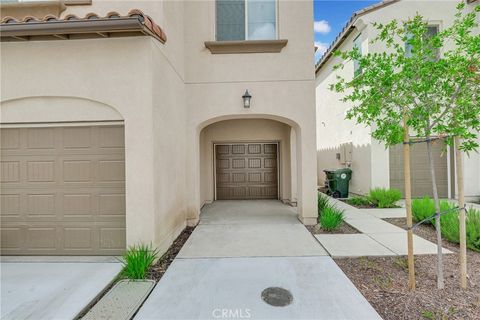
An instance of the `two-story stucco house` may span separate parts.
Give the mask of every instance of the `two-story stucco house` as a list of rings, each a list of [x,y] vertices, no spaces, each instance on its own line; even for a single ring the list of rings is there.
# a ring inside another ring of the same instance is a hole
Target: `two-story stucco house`
[[[122,253],[126,246],[142,242],[151,243],[163,252],[186,225],[197,225],[202,205],[217,200],[240,199],[278,199],[297,207],[299,219],[305,224],[316,224],[316,188],[317,184],[315,94],[313,50],[313,5],[311,1],[265,0],[151,1],[49,0],[40,2],[22,1],[2,2],[1,45],[1,235],[2,255],[106,255]]]
[[[356,46],[364,53],[373,52],[383,52],[387,49],[380,42],[370,43],[377,35],[376,29],[372,26],[372,22],[387,23],[394,19],[400,20],[412,17],[418,12],[429,21],[433,33],[452,23],[458,1],[407,1],[389,0],[368,7],[355,13],[331,46],[317,64],[316,69],[317,142],[318,160],[318,183],[323,186],[325,177],[323,170],[337,167],[350,166],[353,171],[350,187],[350,193],[365,194],[373,187],[391,187],[403,190],[404,186],[403,173],[403,155],[401,145],[388,148],[371,137],[369,128],[345,119],[346,112],[352,105],[340,101],[341,96],[329,90],[329,85],[335,82],[339,73],[346,78],[354,76],[356,70],[353,61],[340,70],[333,70],[333,66],[342,61],[332,55],[335,50],[348,50]],[[455,198],[456,183],[455,178],[455,161],[454,152],[438,142],[434,147],[434,159],[439,195],[445,198]],[[412,148],[412,196],[417,197],[432,194],[431,181],[425,144],[414,144]],[[468,200],[478,200],[480,196],[480,156],[477,152],[464,157],[465,183],[465,193]],[[466,10],[472,10],[477,1],[467,1]]]

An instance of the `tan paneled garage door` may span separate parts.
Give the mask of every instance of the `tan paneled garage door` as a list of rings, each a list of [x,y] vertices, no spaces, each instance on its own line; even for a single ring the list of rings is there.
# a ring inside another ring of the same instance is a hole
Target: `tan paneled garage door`
[[[218,200],[239,199],[278,199],[278,170],[277,157],[278,147],[277,143],[251,143],[217,144],[215,147],[216,161],[216,197]]]
[[[105,255],[120,254],[125,248],[125,186],[124,133],[123,126],[69,126],[67,127],[38,127],[1,129],[1,250],[3,255]]]
[[[432,189],[430,172],[427,152],[425,143],[418,143],[411,146],[411,171],[412,193],[412,197],[422,197],[426,195],[432,196]],[[437,142],[433,144],[433,152],[436,176],[438,190],[439,196],[444,198],[448,197],[448,180],[447,157],[443,143]],[[404,194],[404,181],[403,158],[403,145],[397,145],[390,148],[390,187],[400,189]]]

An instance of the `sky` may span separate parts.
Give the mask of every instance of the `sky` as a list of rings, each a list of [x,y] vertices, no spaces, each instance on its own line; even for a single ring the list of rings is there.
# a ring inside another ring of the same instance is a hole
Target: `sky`
[[[315,57],[316,62],[318,61],[348,21],[354,12],[380,1],[346,0],[314,0],[314,16],[315,44],[318,48]]]

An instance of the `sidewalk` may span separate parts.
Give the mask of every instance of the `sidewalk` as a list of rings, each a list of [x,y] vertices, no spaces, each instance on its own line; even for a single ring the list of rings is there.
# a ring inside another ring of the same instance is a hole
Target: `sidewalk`
[[[381,209],[359,209],[349,205],[339,200],[331,198],[331,202],[344,211],[345,222],[362,233],[356,234],[320,234],[315,236],[332,257],[384,256],[407,255],[407,231],[383,220],[380,218],[397,218],[406,217],[405,208]],[[414,235],[413,241],[414,245],[414,254],[437,254],[437,245],[418,236]],[[453,253],[444,248],[442,253]]]
[[[298,220],[295,208],[287,206],[278,201],[245,201],[218,201],[202,209],[200,223],[138,313],[135,319],[262,319],[372,319],[382,319],[305,227]],[[283,305],[268,302],[272,298]]]

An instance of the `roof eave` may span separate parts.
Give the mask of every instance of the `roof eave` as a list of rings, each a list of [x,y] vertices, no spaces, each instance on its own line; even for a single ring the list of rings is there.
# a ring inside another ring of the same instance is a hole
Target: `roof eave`
[[[151,31],[136,17],[121,17],[123,18],[107,19],[75,20],[58,20],[42,22],[14,23],[5,23],[0,26],[0,35],[2,41],[15,40],[33,36],[55,36],[62,35],[66,36],[71,35],[86,34],[127,33],[138,32],[138,33],[151,36],[163,43],[166,42]]]
[[[371,12],[382,8],[400,1],[401,0],[385,0],[381,2],[373,5],[372,5],[361,10],[355,12],[351,17],[345,26],[329,48],[326,52],[322,57],[316,66],[315,71],[315,76],[321,68],[330,58],[335,50],[339,47],[352,31],[355,27],[358,18]]]

